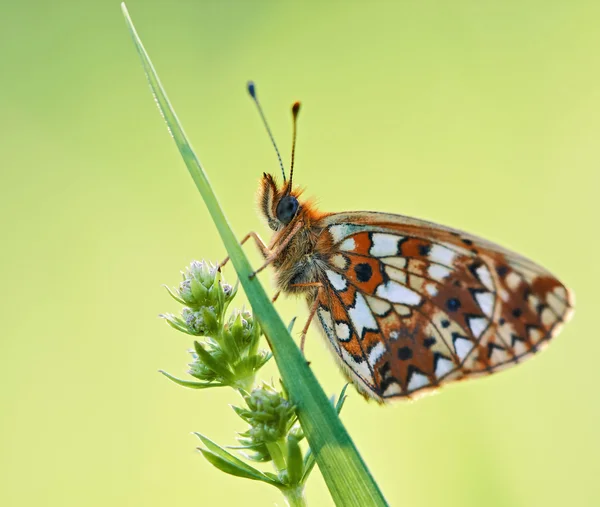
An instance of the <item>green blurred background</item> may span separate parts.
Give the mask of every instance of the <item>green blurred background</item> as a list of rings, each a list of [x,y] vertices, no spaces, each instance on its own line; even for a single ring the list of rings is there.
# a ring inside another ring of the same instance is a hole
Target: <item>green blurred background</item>
[[[326,211],[372,209],[418,216],[468,230],[500,242],[541,262],[573,288],[579,301],[574,319],[544,354],[526,364],[490,378],[451,387],[415,403],[368,404],[352,390],[342,418],[390,502],[393,506],[599,506],[600,407],[598,393],[598,288],[600,123],[600,3],[591,1],[317,2],[129,1],[130,12],[238,236],[252,229],[269,235],[255,213],[254,192],[262,171],[278,172],[275,157],[244,88],[248,78],[254,79],[286,160],[291,136],[289,105],[302,98],[296,178]],[[0,171],[2,322],[0,385],[0,505],[13,506],[283,505],[282,496],[265,485],[223,475],[197,455],[192,431],[200,431],[223,444],[234,444],[234,431],[244,429],[227,405],[238,401],[233,391],[196,392],[175,386],[157,373],[159,367],[183,377],[190,342],[158,320],[157,313],[177,309],[160,284],[177,284],[180,270],[193,258],[221,259],[225,253],[210,219],[157,112],[116,1],[3,2],[0,11]],[[345,382],[315,330],[308,335],[307,354],[327,393],[337,393]],[[306,491],[311,506],[331,505],[325,485],[316,472]],[[278,301],[284,320],[307,315],[302,301]],[[271,364],[264,377],[277,375]]]

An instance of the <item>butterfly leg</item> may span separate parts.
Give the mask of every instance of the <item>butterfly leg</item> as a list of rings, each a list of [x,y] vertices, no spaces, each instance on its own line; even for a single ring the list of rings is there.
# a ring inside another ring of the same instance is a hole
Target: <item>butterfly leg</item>
[[[244,245],[251,237],[259,249],[262,256],[266,259],[270,256],[270,250],[257,233],[253,231],[251,231],[240,241],[240,245]],[[230,260],[228,255],[219,265],[219,270]]]
[[[292,287],[317,287],[318,289],[317,294],[313,303],[310,308],[309,313],[309,317],[301,333],[300,348],[304,355],[304,346],[307,332],[314,317],[318,309],[319,305],[319,298],[320,292],[323,288],[323,284],[320,282],[312,282],[310,283],[305,283],[293,284]]]
[[[268,247],[265,247],[265,253],[262,254],[265,255],[265,263],[261,266],[249,276],[250,279],[255,278],[254,277],[272,263],[280,255],[290,242],[298,231],[303,227],[303,222],[299,221],[290,232],[286,238],[282,242],[278,244],[276,248],[272,250],[269,250]]]

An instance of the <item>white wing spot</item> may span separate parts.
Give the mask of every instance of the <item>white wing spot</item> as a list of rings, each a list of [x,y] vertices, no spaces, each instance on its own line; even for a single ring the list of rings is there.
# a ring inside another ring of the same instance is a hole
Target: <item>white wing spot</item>
[[[432,284],[426,284],[425,287],[426,292],[432,297],[435,297],[438,293],[438,289],[436,285]]]
[[[434,244],[429,252],[428,257],[431,261],[446,265],[447,266],[452,266],[455,258],[457,254],[452,250],[446,247],[436,244]]]
[[[461,337],[457,337],[454,341],[454,346],[456,354],[462,362],[465,358],[474,347],[474,343],[467,339]]]
[[[405,269],[407,265],[407,259],[403,257],[393,256],[389,256],[391,257],[385,257],[381,259],[385,264],[401,269]]]
[[[331,270],[325,270],[327,276],[333,288],[338,291],[342,291],[346,290],[348,285],[346,280],[343,276],[336,272]]]
[[[355,249],[356,245],[354,238],[351,237],[346,239],[339,245],[339,249],[343,251],[352,251]]]
[[[416,292],[391,280],[384,284],[380,284],[377,289],[376,294],[380,298],[385,299],[393,303],[399,303],[414,306],[421,303],[421,296]]]
[[[451,371],[456,367],[454,363],[450,360],[443,357],[439,357],[436,363],[435,374],[438,379],[439,379]]]
[[[393,382],[392,381],[383,393],[383,396],[386,397],[392,396],[394,395],[401,394],[402,391],[400,386],[397,382]]]
[[[497,363],[509,358],[506,351],[503,346],[497,345],[492,341],[489,342],[497,346],[491,346],[491,353],[489,359]]]
[[[329,228],[329,231],[332,236],[334,243],[336,243],[340,241],[346,237],[352,232],[352,228],[347,224],[337,224],[339,225],[334,225]]]
[[[489,317],[493,317],[494,298],[493,294],[489,292],[479,292],[475,294],[475,298],[479,306],[483,313]]]
[[[369,364],[373,367],[386,352],[386,347],[382,342],[378,342],[371,350],[368,357]]]
[[[401,317],[409,317],[412,315],[412,311],[410,307],[404,305],[396,304],[395,306],[394,304],[394,309],[398,314]]]
[[[333,329],[333,323],[332,319],[331,314],[330,312],[321,307],[318,311],[321,318],[321,319],[326,326],[331,330]]]
[[[543,334],[542,333],[539,329],[535,328],[529,328],[528,331],[528,336],[531,342],[535,344],[543,338]]]
[[[517,356],[520,355],[527,353],[528,351],[527,347],[525,343],[519,340],[516,340],[514,345],[512,348],[514,352]]]
[[[344,256],[340,254],[335,254],[337,255],[333,255],[330,259],[331,264],[341,270],[345,270],[347,267],[348,261]]]
[[[433,264],[428,267],[427,273],[429,278],[438,281],[442,281],[451,274],[451,270],[444,266],[437,264]]]
[[[422,374],[417,372],[413,372],[407,387],[408,391],[413,391],[423,387],[431,383],[426,376]]]
[[[357,292],[354,307],[348,308],[348,313],[357,333],[359,339],[362,339],[362,336],[365,329],[377,330],[378,326],[368,305],[361,293]]]
[[[493,291],[495,287],[494,286],[492,278],[487,266],[481,265],[475,270],[477,276],[481,282],[488,290]]]
[[[393,256],[398,254],[398,241],[402,239],[402,237],[383,233],[374,233],[372,236],[372,245],[370,249],[370,255],[377,257]]]
[[[343,341],[348,341],[351,337],[350,327],[345,323],[344,322],[340,322],[335,324],[335,333],[338,340]]]
[[[366,295],[366,299],[372,311],[378,316],[382,316],[389,312],[391,308],[391,304],[386,301]]]
[[[406,272],[402,271],[390,266],[386,266],[385,269],[386,274],[392,279],[402,284],[406,284],[407,278]]]
[[[507,286],[510,290],[514,292],[519,286],[521,282],[521,279],[518,274],[514,272],[510,272],[505,278],[505,282]]]
[[[533,294],[529,294],[527,300],[528,303],[530,307],[534,312],[538,312],[538,306],[541,302],[539,298]]]
[[[474,337],[478,339],[488,326],[488,320],[482,317],[473,317],[468,320],[468,324]]]

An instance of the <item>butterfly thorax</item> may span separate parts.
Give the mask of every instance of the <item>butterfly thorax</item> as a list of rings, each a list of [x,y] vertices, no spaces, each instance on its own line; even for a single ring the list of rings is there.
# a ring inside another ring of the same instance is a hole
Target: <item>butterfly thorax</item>
[[[316,288],[305,285],[319,282],[324,276],[324,267],[327,263],[328,251],[323,249],[322,234],[324,230],[312,221],[309,213],[301,212],[296,220],[274,236],[275,243],[273,245],[274,249],[285,240],[289,239],[287,245],[273,261],[277,288],[286,293],[295,294],[303,293],[310,296],[316,293]],[[294,225],[301,223],[298,228],[294,233]],[[288,238],[289,234],[293,234],[292,238]]]

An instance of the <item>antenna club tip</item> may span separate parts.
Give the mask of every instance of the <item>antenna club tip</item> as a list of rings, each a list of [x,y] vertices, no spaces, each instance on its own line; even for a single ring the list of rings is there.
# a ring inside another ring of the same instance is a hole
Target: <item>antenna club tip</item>
[[[301,104],[299,101],[296,101],[292,106],[292,114],[295,116],[297,116],[299,112]]]
[[[256,99],[256,92],[255,83],[251,80],[247,82],[247,88],[248,92],[253,99]]]

